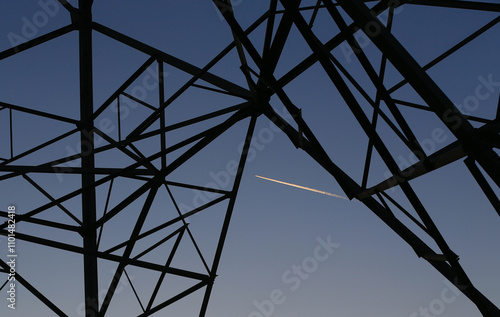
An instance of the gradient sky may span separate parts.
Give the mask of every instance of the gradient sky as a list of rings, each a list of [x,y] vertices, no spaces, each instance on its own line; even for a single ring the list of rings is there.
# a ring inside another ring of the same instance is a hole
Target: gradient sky
[[[344,196],[340,186],[322,168],[262,117],[258,121],[250,154],[208,310],[207,317],[395,316],[408,317],[422,316],[422,309],[428,309],[431,316],[480,317],[476,307],[462,294],[448,284],[445,279],[362,204],[282,185],[254,177],[259,175]],[[413,182],[415,189],[476,287],[494,303],[500,306],[500,287],[499,218],[462,162],[458,161]],[[95,0],[93,12],[96,21],[201,68],[233,40],[230,30],[210,1],[143,1]],[[74,32],[0,62],[0,101],[28,107],[78,119],[78,37]],[[284,88],[333,160],[357,181],[361,180],[367,138],[319,65],[315,65]],[[394,34],[422,66],[494,18],[494,14],[460,10],[405,6],[395,15]],[[71,316],[82,316],[82,257],[18,241],[19,270],[48,293]],[[497,26],[428,72],[456,105],[461,105],[486,78],[500,82],[500,30]],[[14,41],[40,36],[70,23],[69,14],[61,7],[45,9],[40,3],[53,3],[42,1],[7,1],[0,12],[0,51],[10,48]],[[145,55],[94,32],[94,105],[100,105],[147,59]],[[225,190],[228,163],[239,158],[238,150],[248,124],[248,119],[224,134],[202,153],[170,176],[168,180],[184,180],[201,186],[214,182]],[[18,153],[70,129],[68,125],[14,113],[14,151]],[[172,105],[171,123],[235,104],[239,99],[192,89]],[[427,144],[430,153],[449,144],[455,139],[434,114],[410,109],[402,109],[418,139]],[[0,183],[1,209],[13,203],[21,214],[47,201],[26,182],[18,179]],[[206,250],[213,250],[214,236],[220,226],[223,205],[190,218],[190,226]],[[275,74],[278,78],[311,53],[298,31],[293,29]],[[27,291],[18,285],[18,310],[8,310],[6,301],[0,301],[0,316],[53,316]],[[55,198],[79,187],[78,177],[36,174],[36,178]],[[267,1],[235,0],[233,4],[238,21],[245,29],[267,9]],[[139,312],[131,287],[124,279],[109,315],[129,316]],[[244,87],[246,83],[234,50],[211,71]],[[203,293],[199,291],[157,315],[196,316]],[[491,119],[495,116],[500,87],[494,85],[491,95],[470,111],[470,115]],[[73,137],[56,147],[41,152],[35,159],[43,161],[69,155],[76,148],[77,138]],[[367,84],[367,77],[352,56],[338,48],[332,52],[360,83]],[[167,96],[190,77],[167,64],[165,80]],[[9,156],[8,111],[0,111],[0,158]],[[329,39],[337,30],[331,21],[320,14],[314,27],[320,40]],[[129,131],[146,116],[147,111],[137,106],[123,119],[123,131]],[[120,167],[130,163],[119,152],[96,158],[104,166]],[[389,147],[400,166],[407,166],[412,157],[399,144],[389,142]],[[207,199],[192,191],[174,193],[186,207]],[[422,102],[415,92],[406,86],[394,94],[401,99]],[[100,281],[103,287],[112,279],[112,266],[102,262]],[[113,201],[126,197],[137,184],[125,180]],[[107,244],[129,234],[117,227],[108,228]],[[129,273],[139,289],[147,287],[151,277],[135,274],[132,269]],[[199,263],[190,262],[190,249],[173,265],[199,268]],[[379,163],[368,183],[375,184],[384,178],[385,168]],[[386,82],[389,87],[401,80],[401,76],[389,66]],[[259,50],[262,46],[264,31],[261,27],[250,37]],[[32,231],[62,241],[78,241],[71,235],[54,236],[46,231]],[[374,61],[381,58],[372,43],[363,47]],[[171,143],[193,133],[180,130],[167,138]],[[277,113],[286,115],[283,105],[274,97],[270,100]],[[156,89],[151,89],[143,99],[156,104]],[[293,272],[295,266],[306,266],[311,273],[302,275]],[[124,214],[117,223],[126,227],[132,221]],[[98,206],[103,207],[106,192],[98,194]],[[326,241],[331,241],[335,249],[319,249]],[[0,257],[5,255],[6,242],[1,238]],[[78,201],[69,201],[66,207],[77,210]],[[101,118],[115,118],[116,114],[106,111]],[[43,17],[33,29],[29,26],[37,17]],[[54,210],[47,219],[61,219]],[[390,141],[391,137],[382,127],[381,134]],[[146,142],[140,146],[147,153],[150,145]],[[34,158],[27,158],[19,163],[30,164]],[[18,230],[31,231],[27,223]],[[401,198],[401,192],[395,191],[390,194]],[[311,260],[320,253],[322,261]],[[157,203],[171,204],[166,198]]]

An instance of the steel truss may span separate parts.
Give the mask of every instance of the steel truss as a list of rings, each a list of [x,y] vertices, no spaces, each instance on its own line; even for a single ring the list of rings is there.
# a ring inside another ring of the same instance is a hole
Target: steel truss
[[[16,221],[77,235],[81,241],[73,243],[17,232],[17,238],[45,246],[83,255],[86,316],[105,316],[113,302],[120,279],[125,276],[133,287],[126,269],[135,268],[156,273],[158,277],[146,304],[136,294],[143,316],[150,315],[201,289],[205,289],[199,316],[205,315],[212,290],[257,118],[263,115],[276,124],[297,148],[302,149],[335,178],[349,198],[359,200],[406,242],[422,258],[458,287],[478,308],[484,316],[500,316],[500,310],[474,286],[412,187],[409,181],[462,159],[496,211],[500,216],[500,202],[493,186],[500,186],[500,164],[496,150],[499,145],[499,117],[488,119],[463,115],[428,74],[428,70],[496,26],[500,20],[499,16],[422,67],[391,32],[395,9],[406,6],[424,6],[500,13],[500,4],[454,0],[426,1],[421,0],[379,1],[344,0],[318,0],[314,6],[303,5],[297,0],[269,0],[269,10],[246,30],[239,24],[230,0],[213,0],[232,32],[234,41],[204,67],[200,68],[131,38],[92,20],[92,0],[79,0],[78,8],[62,0],[58,0],[71,16],[71,24],[0,53],[0,62],[71,32],[77,32],[79,37],[80,117],[76,119],[0,101],[0,111],[27,114],[68,124],[67,132],[20,153],[14,152],[13,121],[10,125],[10,158],[2,158],[0,181],[23,179],[47,198],[47,203],[17,216]],[[285,87],[314,65],[319,64],[369,139],[362,180],[356,181],[337,165],[303,118],[300,110],[285,91]],[[168,176],[240,122],[247,124],[244,146],[230,190],[226,190],[167,180]],[[96,32],[145,54],[147,60],[102,105],[93,105],[92,36]],[[209,113],[195,115],[189,119],[169,124],[165,120],[170,104],[193,88],[236,97],[239,102]],[[404,106],[434,113],[457,140],[431,154],[425,152],[401,110]],[[118,137],[111,136],[96,125],[97,120],[115,103],[119,106],[124,97],[148,109],[150,115],[126,135],[118,126]],[[214,254],[209,262],[198,246],[189,226],[188,218],[221,204],[225,211]],[[292,28],[296,28],[312,53],[278,79],[275,72]],[[100,243],[104,228],[136,203],[134,226],[129,229],[127,240],[105,249]],[[126,91],[151,67],[156,67],[159,75],[158,105],[151,105],[132,96]],[[333,55],[333,50],[346,42],[377,92],[372,97]],[[36,157],[38,152],[76,134],[80,140],[80,153],[27,165],[18,163],[23,159]],[[34,180],[38,174],[59,174],[79,176],[81,187],[55,198]],[[419,161],[406,169],[400,169],[384,138],[376,129],[383,121]],[[236,50],[248,87],[243,87],[209,72],[223,57]],[[173,187],[209,192],[218,197],[203,205],[183,212],[176,202]],[[194,245],[205,271],[199,272],[173,267],[172,262],[185,238]],[[174,207],[174,216],[146,230],[144,226],[162,192],[166,194]],[[164,86],[164,67],[172,67],[192,77],[167,99]],[[20,271],[15,279],[58,316],[69,316],[25,277]],[[327,14],[339,30],[327,41],[321,41],[313,24],[318,13]],[[158,294],[167,275],[184,278],[192,283],[169,298],[159,298]],[[108,261],[116,264],[111,284],[107,286],[104,300],[99,301],[99,261]],[[134,161],[126,167],[100,167],[95,157],[115,150]],[[368,186],[374,154],[378,155],[392,175],[374,186]],[[380,67],[376,67],[355,37],[356,32],[364,32],[381,54]],[[110,199],[122,178],[141,182],[130,195],[113,205]],[[170,132],[195,126],[199,123],[207,123],[211,126],[172,145],[166,141]],[[425,103],[420,104],[398,99],[393,94],[409,84]],[[389,62],[405,79],[390,87],[383,81]],[[172,246],[162,263],[147,260],[147,255],[169,242]],[[55,208],[70,217],[72,224],[44,219],[44,213]],[[292,116],[294,122],[288,122],[273,109],[271,97],[277,98]],[[391,188],[399,188],[413,209],[408,211],[389,194]],[[417,235],[395,216],[394,208],[422,229]],[[157,152],[145,153],[138,144],[146,139],[157,143]],[[65,203],[77,197],[81,204],[80,216],[65,207]],[[251,34],[259,27],[265,27],[265,36],[261,44],[251,40]],[[104,210],[97,208],[96,194],[103,190],[107,197]],[[432,249],[420,235],[433,239],[439,250]],[[2,273],[9,273],[9,266],[2,259]],[[389,15],[384,24],[377,18],[381,13]],[[6,222],[1,225],[3,235],[8,235]],[[371,108],[371,119],[364,106],[367,102]],[[105,140],[105,145],[96,144],[96,137]],[[176,153],[175,159],[167,161],[167,155]],[[8,218],[8,212],[2,211],[0,216]],[[256,48],[263,43],[262,53]],[[77,166],[66,166],[69,161]]]

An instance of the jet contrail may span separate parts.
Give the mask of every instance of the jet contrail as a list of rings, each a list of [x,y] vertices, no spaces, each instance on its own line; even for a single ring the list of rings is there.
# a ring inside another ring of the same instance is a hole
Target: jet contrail
[[[256,177],[267,180],[290,186],[302,189],[311,191],[322,194],[335,197],[338,198],[349,200],[347,197],[345,197],[338,195],[310,188],[303,186],[298,185],[285,182],[269,178],[256,175],[255,174]]]

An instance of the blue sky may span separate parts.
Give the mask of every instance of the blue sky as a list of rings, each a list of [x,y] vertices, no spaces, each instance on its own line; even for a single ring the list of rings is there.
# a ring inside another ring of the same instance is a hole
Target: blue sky
[[[261,116],[258,121],[207,315],[227,317],[290,316],[426,316],[481,316],[476,307],[365,207],[361,204],[258,179],[253,175],[260,175],[345,196],[339,185],[310,157],[297,148],[265,118]],[[463,163],[459,161],[416,180],[412,184],[476,287],[498,306],[500,301],[498,268],[500,264],[498,249],[500,220]],[[95,21],[199,67],[203,66],[233,40],[230,30],[210,1],[184,1],[180,2],[95,0],[93,13]],[[78,37],[74,32],[0,62],[0,101],[78,119]],[[286,87],[286,91],[332,159],[356,181],[361,182],[367,138],[319,65],[314,65]],[[498,64],[500,32],[498,25],[428,72],[452,101],[471,115],[491,119],[495,116],[499,93],[500,71]],[[405,5],[395,15],[393,33],[422,66],[497,16],[489,13]],[[18,240],[19,271],[42,290],[70,316],[82,316],[82,258]],[[250,120],[244,120],[225,133],[197,156],[169,176],[169,180],[228,190],[233,181],[231,174]],[[8,2],[0,14],[0,52],[16,43],[47,33],[71,23],[67,12],[53,1]],[[94,104],[99,106],[146,60],[147,56],[94,31]],[[191,88],[170,106],[166,121],[171,124],[242,102],[239,98]],[[73,125],[13,112],[14,153],[18,154],[42,142],[72,129]],[[433,113],[404,108],[402,112],[419,140],[432,152],[454,141],[454,137]],[[48,201],[24,179],[15,178],[1,182],[2,210],[13,203],[22,214]],[[207,254],[213,253],[226,202],[188,219],[193,234]],[[279,78],[312,52],[295,28],[291,33],[275,74]],[[106,228],[102,245],[111,245],[128,238],[135,211],[145,201],[143,196]],[[18,310],[8,310],[6,301],[0,305],[0,314],[9,316],[54,315],[22,287],[18,286]],[[17,164],[34,164],[74,154],[78,148],[78,136],[71,136],[55,146],[20,160]],[[109,311],[110,315],[130,316],[141,312],[127,280],[122,279]],[[75,175],[32,175],[54,198],[79,188],[79,179]],[[157,69],[153,65],[134,84],[128,92],[153,105],[158,105]],[[235,0],[233,4],[237,20],[246,28],[267,9],[267,1]],[[210,71],[244,88],[246,83],[234,50]],[[122,106],[122,133],[131,132],[151,111],[131,102]],[[354,57],[340,47],[332,53],[372,95],[374,91]],[[199,291],[164,311],[175,316],[196,316],[204,293]],[[385,127],[381,125],[380,132],[400,167],[405,167],[413,160],[410,154]],[[79,243],[79,236],[20,223],[19,230],[61,241]],[[191,76],[165,64],[166,97],[175,92]],[[197,191],[172,189],[177,200],[186,209],[214,198]],[[319,14],[314,29],[320,40],[327,40],[338,31],[326,14]],[[9,118],[5,110],[0,112],[0,157],[9,157]],[[114,151],[96,158],[101,167],[125,167],[133,162],[121,153]],[[187,243],[172,265],[197,270],[204,268],[194,260],[193,246]],[[164,216],[158,211],[174,207],[163,190],[145,227],[150,228]],[[111,206],[131,194],[141,182],[130,180],[118,180],[120,190],[112,193]],[[109,136],[118,139],[117,114],[113,105],[97,119],[96,123],[110,124]],[[167,134],[167,142],[173,143],[207,128],[212,121]],[[154,276],[130,270],[129,274],[135,287],[147,293]],[[387,169],[376,156],[369,184],[375,184],[386,176]],[[114,266],[101,260],[100,288],[104,289],[111,280]],[[407,85],[394,94],[400,99],[422,104],[420,97]],[[157,138],[136,144],[146,154],[157,152]],[[71,218],[53,208],[43,218],[71,223]],[[403,79],[391,65],[387,72],[386,85],[390,87]],[[364,49],[376,66],[380,57],[373,44],[366,42]],[[263,44],[263,27],[249,37],[259,50]],[[279,99],[271,97],[272,107],[286,118],[288,114]],[[97,198],[98,209],[104,209],[107,185],[102,185]],[[65,207],[78,214],[79,200],[65,202]],[[463,107],[478,91],[482,87],[479,103]],[[171,278],[168,285],[181,288],[186,281]],[[388,194],[401,199],[402,193],[396,189]],[[180,154],[174,152],[166,156],[169,162]],[[417,227],[404,219],[405,224],[416,231]],[[361,104],[370,117],[367,104]],[[0,248],[7,248],[2,237]]]

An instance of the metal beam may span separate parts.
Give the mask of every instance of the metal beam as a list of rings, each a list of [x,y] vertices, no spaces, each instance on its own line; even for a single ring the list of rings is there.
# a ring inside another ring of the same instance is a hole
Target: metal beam
[[[331,0],[323,0],[329,13],[342,32],[344,33],[347,41],[355,53],[355,54],[363,68],[377,90],[377,97],[383,100],[398,124],[409,141],[408,145],[414,154],[418,157],[425,156],[425,152],[424,152],[412,131],[402,115],[384,86],[382,78],[380,78],[375,69],[368,58],[360,47],[361,47],[357,40],[355,38],[353,34],[348,32],[348,26]],[[378,106],[375,112],[375,114],[378,110]]]
[[[77,26],[71,24],[54,31],[39,37],[13,47],[4,51],[0,52],[0,61],[6,58],[44,43],[75,30]]]
[[[69,315],[67,315],[58,307],[47,298],[39,291],[25,279],[17,272],[16,271],[15,278],[15,279],[21,283],[26,289],[43,303],[50,309],[60,317],[66,317]],[[5,271],[6,272],[10,272],[10,267],[2,260],[0,260],[0,267],[2,267]]]
[[[157,56],[159,59],[168,64],[194,76],[200,76],[201,79],[233,94],[246,99],[251,97],[249,91],[237,85],[201,69],[180,59],[159,50],[136,40],[109,28],[95,22],[93,24],[94,30],[136,49],[150,56]]]
[[[500,12],[500,4],[496,3],[482,2],[477,1],[449,0],[401,0],[402,3],[416,5],[434,6],[441,7],[461,9],[474,10],[496,12]]]
[[[423,70],[426,71],[428,70],[469,43],[494,26],[500,22],[500,16],[494,19],[462,40],[427,64],[422,67]],[[391,93],[395,91],[405,85],[408,81],[404,79],[389,89],[388,88],[388,92]]]
[[[200,312],[200,316],[205,316],[208,305],[208,303],[216,276],[222,254],[223,248],[227,235],[235,204],[237,194],[241,181],[250,145],[255,128],[257,116],[252,116],[247,132],[243,149],[240,159],[231,194],[218,243],[212,266],[210,273],[211,280],[207,287],[204,297]]]
[[[277,82],[283,87],[287,85],[305,71],[307,70],[317,62],[318,62],[317,56],[313,53],[306,58],[292,69],[284,75]],[[339,33],[323,45],[330,51],[331,51],[340,45],[345,39],[345,33]],[[390,6],[388,5],[394,4],[389,0],[384,1],[380,1],[374,5],[370,12],[376,16],[382,12]],[[351,33],[355,32],[358,28],[353,22],[348,27],[347,31]]]
[[[143,226],[153,203],[155,197],[161,184],[161,179],[157,176],[155,178],[138,218],[130,237],[130,242],[126,246],[122,256],[123,260],[119,264],[116,270],[110,286],[109,287],[98,314],[99,317],[104,317],[109,306],[112,298],[113,297],[119,282],[127,264],[125,261],[129,259],[137,241],[136,238],[139,234]]]
[[[359,193],[355,198],[362,199],[374,195],[378,192],[382,192],[388,189],[395,187],[404,182],[406,182],[419,177],[437,169],[452,163],[464,157],[465,153],[459,142],[455,142],[434,153],[427,158],[425,163],[420,161],[400,172],[402,176],[393,176]]]
[[[163,265],[145,261],[123,257],[123,256],[101,252],[97,252],[98,258],[120,263],[122,262],[129,265],[159,272],[164,272],[182,277],[184,277],[207,282],[211,278],[207,275],[171,267],[166,267]],[[29,235],[17,232],[16,237],[22,240],[37,244],[54,248],[64,251],[67,251],[80,254],[85,254],[86,251],[81,247],[69,244]],[[0,235],[7,236],[9,232],[5,231],[0,231]]]
[[[80,108],[81,132],[80,136],[81,144],[81,165],[83,173],[81,179],[82,188],[84,188],[81,196],[82,202],[82,223],[83,247],[85,251],[84,258],[84,274],[85,306],[86,316],[97,316],[99,304],[98,273],[97,248],[97,233],[95,228],[96,216],[96,189],[92,186],[95,182],[95,171],[93,120],[93,74],[92,70],[93,66],[92,55],[92,0],[79,0],[79,51],[80,85]]]
[[[497,154],[491,149],[481,144],[474,136],[474,128],[455,106],[452,102],[415,60],[377,18],[373,16],[368,8],[361,0],[337,0],[341,6],[357,25],[387,57],[398,71],[405,77],[414,89],[436,114],[462,144],[465,150],[468,155],[473,155],[478,162],[498,186],[500,186],[500,161]]]
[[[423,258],[452,283],[460,289],[467,297],[473,301],[478,298],[494,311],[498,309],[471,284],[467,285],[462,284],[462,281],[450,264],[442,261],[435,260],[437,254],[421,239],[416,235],[394,216],[394,214],[371,196],[367,196],[359,200],[364,204],[410,246],[418,256]],[[341,170],[328,158],[321,156],[319,151],[307,140],[303,140],[303,145],[301,148],[313,158],[330,173],[337,178],[339,177],[334,174],[341,173],[345,183],[351,187],[353,192],[361,192],[361,189],[357,183]],[[273,122],[286,133],[294,144],[300,137],[298,132],[284,121],[279,120],[271,116]],[[498,314],[485,314],[485,316],[498,316]]]
[[[467,158],[464,162],[476,180],[483,191],[494,208],[500,217],[500,201],[497,195],[491,187],[488,182],[475,163],[471,158]]]

